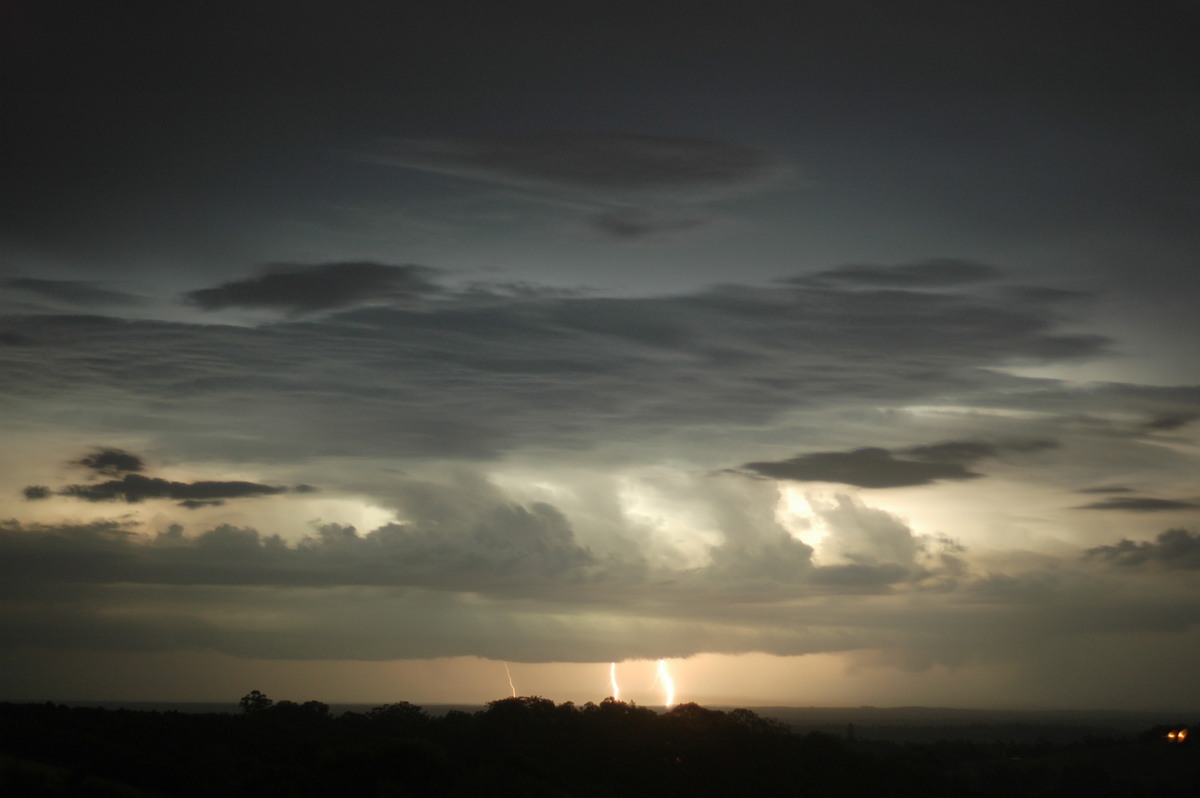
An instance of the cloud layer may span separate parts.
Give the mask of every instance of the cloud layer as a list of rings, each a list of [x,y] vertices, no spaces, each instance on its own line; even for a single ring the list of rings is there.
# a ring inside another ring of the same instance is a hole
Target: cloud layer
[[[267,324],[253,328],[73,317],[9,318],[4,329],[29,344],[1,349],[11,379],[0,391],[53,406],[84,382],[130,410],[169,400],[203,426],[225,418],[217,445],[252,444],[260,454],[306,445],[330,454],[351,444],[357,454],[400,451],[443,456],[482,456],[537,443],[577,444],[600,437],[625,439],[683,424],[760,423],[796,409],[905,402],[955,395],[974,401],[993,390],[1009,393],[1005,401],[1043,386],[991,371],[1006,364],[1092,357],[1107,349],[1103,337],[1058,332],[1058,304],[1014,306],[991,296],[799,286],[769,288],[729,285],[691,294],[639,299],[435,292],[423,271],[402,267],[329,265],[224,284],[205,295],[213,307],[244,303],[290,311],[338,308],[373,300],[381,283],[412,299],[402,307],[353,307],[304,323]],[[910,481],[968,474],[961,460],[941,465],[910,455]],[[373,429],[370,441],[352,430]]]
[[[404,167],[497,182],[639,193],[643,192],[705,197],[712,192],[741,187],[774,176],[781,164],[762,150],[724,142],[680,137],[587,133],[575,134],[518,135],[400,141],[378,146],[371,154],[372,159]]]
[[[620,298],[476,285],[459,291],[420,267],[331,263],[287,267],[205,288],[211,308],[252,307],[280,312],[252,326],[66,316],[7,317],[2,397],[30,420],[70,417],[82,433],[118,443],[60,459],[90,480],[24,490],[30,510],[49,514],[70,499],[121,504],[123,516],[90,522],[6,522],[0,531],[6,645],[137,650],[207,649],[248,657],[373,659],[474,655],[517,661],[585,661],[759,651],[783,655],[876,650],[912,670],[1000,662],[1048,637],[1063,641],[1124,633],[1103,609],[1135,614],[1144,628],[1186,635],[1200,614],[1176,601],[1188,588],[1190,531],[1142,543],[1103,538],[1050,554],[971,545],[954,525],[932,526],[858,496],[857,489],[901,489],[903,494],[995,483],[999,503],[1015,479],[1048,480],[1045,502],[1069,514],[1080,489],[1107,491],[1101,509],[1150,509],[1093,462],[1122,461],[1168,472],[1172,450],[1152,444],[1184,426],[1145,421],[1185,417],[1194,389],[1111,385],[1084,389],[1005,371],[1012,365],[1102,356],[1107,339],[1062,331],[1071,296],[1027,290],[1020,306],[992,269],[945,265],[899,269],[894,280],[872,273],[762,286],[728,284],[670,296]],[[158,477],[136,451],[164,452],[214,469],[234,461],[246,479],[181,481]],[[139,510],[157,499],[188,508],[188,529]],[[356,528],[337,513],[366,504],[392,518]],[[851,419],[829,445],[817,423],[832,414]],[[803,492],[803,510],[783,510],[795,491]],[[256,500],[286,493],[287,503]]]
[[[515,661],[592,661],[754,650],[786,655],[888,648],[914,669],[1012,658],[1040,639],[1066,640],[1125,633],[1130,628],[1183,632],[1200,622],[1194,602],[1179,602],[1191,585],[1172,578],[1139,585],[1131,595],[1122,575],[1144,571],[1182,575],[1198,567],[1196,533],[1170,529],[1152,543],[1126,541],[1090,550],[1081,560],[1053,560],[1019,569],[977,568],[952,541],[919,538],[899,518],[842,496],[821,510],[851,560],[845,564],[818,566],[805,545],[762,536],[756,545],[732,532],[704,569],[667,571],[599,557],[575,541],[570,520],[550,505],[491,505],[453,529],[391,523],[363,535],[348,527],[325,525],[293,544],[248,528],[217,526],[191,537],[175,526],[149,538],[118,522],[50,526],[0,522],[0,560],[3,645],[153,650],[202,647],[249,657],[382,659],[473,654]]]
[[[409,265],[395,266],[369,262],[347,262],[315,265],[278,264],[269,268],[257,277],[228,282],[219,286],[192,291],[185,295],[186,300],[204,310],[215,310],[232,307],[265,308],[297,313],[327,311],[365,304],[389,304],[413,299],[436,290],[436,286],[429,279],[435,272],[431,269]]]
[[[941,480],[965,480],[979,478],[982,474],[968,470],[966,466],[980,460],[1000,456],[1002,452],[1027,452],[1055,448],[1055,441],[1033,440],[1019,442],[989,443],[978,441],[952,441],[929,445],[913,446],[898,450],[901,458],[886,449],[871,447],[845,452],[821,452],[805,454],[785,460],[746,463],[740,468],[753,474],[778,480],[839,483],[868,488],[889,488],[928,485]]]

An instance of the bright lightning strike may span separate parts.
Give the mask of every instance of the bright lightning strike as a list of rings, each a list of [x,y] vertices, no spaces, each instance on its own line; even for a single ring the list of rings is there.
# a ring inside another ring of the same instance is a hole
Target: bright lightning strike
[[[674,703],[674,694],[675,690],[673,680],[668,671],[665,659],[659,659],[657,665],[655,681],[661,682],[664,692],[665,699],[664,706],[669,709]]]
[[[612,662],[610,665],[610,679],[611,695],[614,700],[619,701],[620,699],[620,692],[616,677],[616,663]]]
[[[506,662],[503,663],[511,693],[512,697],[517,697],[517,693],[512,678],[510,670]]]

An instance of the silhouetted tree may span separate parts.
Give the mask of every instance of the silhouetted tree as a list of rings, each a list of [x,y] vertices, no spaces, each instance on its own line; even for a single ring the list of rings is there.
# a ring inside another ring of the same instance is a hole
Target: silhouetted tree
[[[271,699],[261,692],[257,690],[253,690],[239,700],[239,707],[244,714],[252,714],[261,712],[270,708],[274,703]]]

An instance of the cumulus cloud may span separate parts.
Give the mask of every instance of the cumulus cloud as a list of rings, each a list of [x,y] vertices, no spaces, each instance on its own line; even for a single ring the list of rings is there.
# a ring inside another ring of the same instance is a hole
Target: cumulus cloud
[[[851,496],[838,494],[828,503],[816,502],[812,507],[829,529],[832,538],[830,545],[840,557],[858,566],[898,566],[906,570],[914,565],[921,546],[906,522],[895,514],[865,505]],[[868,573],[860,569],[852,573]],[[884,569],[889,574],[895,570]]]
[[[1159,534],[1154,542],[1143,541],[1137,542],[1125,539],[1116,544],[1087,549],[1086,559],[1123,567],[1134,567],[1155,566],[1172,569],[1200,569],[1200,534],[1185,529],[1177,528],[1167,530]]]
[[[441,525],[390,523],[361,536],[351,525],[325,524],[295,544],[287,544],[277,535],[261,535],[256,529],[221,525],[189,538],[177,524],[149,540],[116,521],[84,525],[24,525],[14,521],[0,523],[0,551],[14,578],[19,571],[23,581],[66,581],[99,584],[122,581],[144,584],[193,584],[267,586],[403,585],[499,594],[542,593],[542,583],[563,580],[573,583],[598,577],[604,565],[588,548],[578,544],[566,516],[548,503],[526,505],[496,504],[472,513],[461,525],[444,518]]]
[[[296,544],[247,528],[224,525],[190,536],[176,525],[149,539],[127,524],[41,525],[0,521],[0,648],[27,645],[92,649],[155,650],[202,647],[246,657],[381,659],[469,654],[521,661],[600,661],[624,657],[685,656],[700,652],[762,651],[783,654],[874,649],[921,652],[925,665],[1000,658],[1017,643],[1128,629],[1128,624],[1185,630],[1198,620],[1196,610],[1163,614],[1175,596],[1142,592],[1136,607],[1093,579],[1075,579],[1062,562],[1044,570],[989,575],[956,589],[922,593],[922,602],[871,601],[891,592],[923,589],[917,568],[905,559],[920,553],[920,545],[896,517],[847,501],[829,507],[860,561],[812,567],[804,546],[781,542],[804,574],[799,584],[760,585],[727,571],[705,578],[690,570],[644,573],[605,562],[574,541],[570,523],[557,507],[483,503],[441,529],[415,523],[387,525],[364,535],[344,525],[324,525]],[[766,528],[752,538],[770,545]]]
[[[573,522],[561,508],[544,501],[516,502],[481,476],[461,471],[446,483],[404,479],[396,483],[397,514],[404,518],[361,533],[349,524],[314,523],[310,532],[293,542],[249,528],[223,524],[191,536],[176,524],[152,537],[138,533],[133,523],[104,522],[87,525],[22,524],[13,520],[0,526],[0,558],[28,581],[55,583],[65,573],[73,583],[106,584],[117,581],[141,584],[341,587],[348,586],[414,587],[451,593],[463,591],[500,598],[535,597],[555,605],[623,605],[650,589],[662,599],[716,601],[737,590],[799,596],[831,590],[840,595],[855,592],[873,593],[883,586],[929,576],[916,562],[926,547],[900,518],[844,496],[817,510],[836,541],[842,559],[864,568],[846,570],[840,562],[813,564],[813,548],[777,524],[769,486],[726,477],[679,477],[671,484],[658,485],[693,512],[684,527],[709,527],[718,537],[698,562],[671,556],[652,559],[654,529],[624,516],[622,522],[637,545],[624,551],[607,547],[599,553],[579,539]]]
[[[1109,585],[1096,585],[1106,572],[1074,575],[1071,563],[1050,558],[1021,568],[972,568],[962,546],[946,536],[919,536],[903,518],[847,495],[809,501],[827,535],[817,562],[812,547],[788,533],[774,517],[779,494],[768,482],[697,474],[663,475],[656,484],[660,494],[690,514],[679,529],[712,531],[707,560],[689,563],[649,558],[656,523],[623,517],[635,545],[630,551],[598,550],[584,540],[580,517],[548,501],[515,500],[474,470],[458,467],[440,482],[431,475],[390,478],[398,520],[365,532],[337,522],[315,524],[297,540],[229,524],[187,532],[179,525],[148,535],[133,523],[51,524],[0,523],[0,598],[8,602],[0,616],[0,647],[26,645],[153,650],[202,647],[248,657],[388,659],[468,654],[520,661],[603,661],[624,657],[684,656],[704,651],[763,651],[786,654],[873,648],[921,654],[923,666],[1004,657],[1005,647],[1038,639],[1112,630],[1073,606],[1101,616],[1115,608],[1149,628],[1189,628],[1197,613],[1155,614],[1175,598],[1170,592],[1143,591],[1135,609]],[[1186,557],[1173,553],[1165,555],[1180,568]]]
[[[436,270],[412,265],[388,265],[371,262],[339,262],[315,265],[279,264],[273,266],[257,277],[228,282],[219,286],[191,291],[184,296],[186,300],[204,310],[216,310],[231,307],[265,308],[281,310],[292,313],[308,313],[348,308],[364,304],[385,304],[408,300],[438,291],[438,287],[430,279]]]

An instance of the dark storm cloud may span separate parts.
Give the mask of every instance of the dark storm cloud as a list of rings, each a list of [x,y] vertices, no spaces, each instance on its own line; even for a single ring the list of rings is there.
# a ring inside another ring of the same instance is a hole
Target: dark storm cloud
[[[55,492],[59,495],[82,499],[91,502],[99,502],[123,500],[128,503],[135,503],[147,499],[169,499],[204,502],[220,499],[273,495],[286,492],[288,488],[241,481],[201,481],[190,483],[175,482],[136,474],[126,474],[121,479],[92,484],[81,484],[69,485]]]
[[[967,440],[942,442],[938,444],[914,446],[896,450],[900,453],[918,460],[930,462],[949,462],[972,463],[985,458],[998,458],[1009,452],[1019,454],[1031,453],[1058,448],[1059,442],[1046,439],[1026,439],[1024,440],[1007,440],[995,442],[987,442]]]
[[[1134,492],[1133,489],[1125,486],[1100,486],[1096,487],[1080,489],[1078,493],[1093,494],[1129,493]]]
[[[106,447],[97,449],[72,464],[89,469],[98,475],[114,478],[99,483],[73,484],[54,491],[45,486],[31,485],[22,490],[26,500],[42,500],[54,495],[80,499],[91,502],[124,501],[128,503],[136,503],[148,499],[178,499],[178,506],[189,510],[223,505],[225,499],[244,498],[286,493],[288,488],[241,481],[200,481],[189,483],[176,482],[143,475],[145,464],[139,456],[120,449]],[[314,492],[316,488],[303,484],[295,489],[300,493]]]
[[[1173,569],[1200,569],[1200,534],[1184,529],[1168,529],[1158,535],[1155,542],[1122,540],[1115,545],[1097,547],[1087,550],[1086,559],[1127,567],[1156,566]]]
[[[496,504],[471,515],[461,526],[446,518],[438,528],[392,523],[361,536],[351,527],[328,524],[294,545],[252,529],[221,525],[191,538],[175,525],[151,540],[134,535],[126,526],[110,523],[59,526],[0,522],[0,570],[9,578],[25,582],[105,584],[118,580],[146,584],[186,584],[328,586],[351,585],[428,585],[439,589],[538,594],[544,581],[585,581],[603,573],[606,564],[577,542],[566,516],[549,504],[539,503],[528,505]]]
[[[0,346],[24,346],[29,343],[29,339],[22,335],[11,331],[4,330],[0,330]]]
[[[178,506],[191,510],[209,507],[217,507],[225,505],[224,499],[213,499],[203,500],[190,499],[178,502]]]
[[[627,240],[639,240],[654,239],[695,228],[705,224],[704,219],[663,217],[640,210],[610,212],[596,216],[592,221],[593,226],[603,233]]]
[[[1163,431],[1172,431],[1180,428],[1196,420],[1198,414],[1192,413],[1182,413],[1162,416],[1151,420],[1142,425],[1142,429],[1150,432]]]
[[[1029,302],[1037,304],[1050,305],[1061,303],[1066,303],[1089,298],[1093,295],[1085,291],[1039,286],[1018,285],[1014,286],[1001,287],[998,292],[1008,297],[1015,302]]]
[[[710,549],[711,561],[698,567],[647,563],[637,552],[597,554],[578,540],[571,520],[559,508],[544,502],[517,503],[480,476],[462,470],[451,484],[400,479],[395,484],[403,523],[393,522],[361,534],[352,526],[325,523],[293,543],[246,528],[223,525],[189,536],[176,524],[154,536],[134,534],[135,526],[127,524],[56,525],[0,522],[0,573],[7,567],[25,583],[107,584],[116,581],[144,584],[207,584],[328,587],[368,585],[469,592],[500,597],[539,597],[571,603],[624,603],[624,590],[639,594],[650,584],[658,585],[664,596],[701,596],[725,590],[776,591],[799,596],[821,591],[874,593],[886,585],[923,579],[942,568],[926,554],[956,550],[947,541],[918,540],[903,520],[845,496],[819,510],[839,549],[858,569],[814,565],[812,548],[777,525],[773,510],[774,490],[765,484],[730,478],[704,478],[701,495],[685,494],[695,506],[709,511],[724,540]]]
[[[778,480],[835,482],[869,488],[883,488],[925,485],[941,480],[964,480],[984,476],[965,467],[981,459],[998,457],[1004,451],[1027,452],[1057,447],[1054,441],[1034,440],[998,443],[974,441],[953,441],[930,445],[916,446],[895,450],[906,458],[899,458],[886,449],[871,447],[845,452],[823,452],[811,453],[780,461],[746,463],[741,468],[762,476]]]
[[[971,463],[981,459],[998,456],[998,446],[989,443],[977,441],[951,441],[937,444],[913,446],[898,450],[902,453],[914,459],[929,462]]]
[[[853,601],[828,602],[829,596],[890,594],[923,575],[900,563],[882,562],[802,568],[805,578],[796,590],[735,589],[727,582],[698,579],[694,572],[666,572],[649,580],[631,569],[601,561],[574,541],[564,518],[553,507],[493,505],[452,530],[393,524],[362,536],[349,527],[327,525],[294,545],[245,527],[220,526],[191,537],[175,526],[149,539],[116,522],[57,526],[0,522],[0,648],[27,645],[103,649],[116,646],[135,650],[203,647],[252,657],[385,659],[469,654],[522,661],[595,661],[623,657],[684,656],[705,651],[760,651],[789,654],[914,645],[932,662],[952,662],[964,656],[996,656],[1015,642],[1117,628],[1185,629],[1196,620],[1196,610],[1163,613],[1174,597],[1146,596],[1137,603],[1106,600],[1106,591],[1062,568],[975,580],[962,573],[967,605],[931,592],[918,606],[899,601],[865,607]],[[805,547],[794,550],[798,567],[806,563]],[[957,588],[951,579],[942,588],[953,595]]]
[[[144,465],[142,459],[136,455],[115,448],[101,448],[80,459],[77,463],[100,474],[107,476],[119,476],[126,473],[142,472]]]
[[[309,452],[464,457],[494,456],[505,449],[542,442],[574,446],[669,432],[680,425],[764,422],[787,410],[865,403],[873,406],[1004,388],[1004,402],[1021,402],[1020,388],[1046,385],[987,370],[1013,361],[1104,353],[1105,339],[1063,338],[1055,329],[1058,309],[941,292],[726,285],[693,294],[635,299],[576,296],[441,294],[408,306],[357,308],[310,323],[266,324],[257,328],[79,317],[28,317],[14,322],[32,346],[0,349],[6,379],[0,392],[35,398],[47,413],[81,384],[113,393],[155,420],[168,408],[188,423],[164,425],[159,434],[197,451],[258,457],[289,451],[301,443]],[[881,484],[970,478],[962,458],[976,450],[857,455],[854,463],[877,467]],[[235,282],[219,302],[233,302],[245,285],[249,296],[290,308],[319,305],[311,271],[284,274],[302,288],[265,297],[262,281]]]
[[[782,461],[745,463],[741,468],[777,480],[834,482],[869,488],[882,488],[927,485],[939,480],[961,480],[977,478],[983,475],[968,470],[961,464],[953,462],[932,462],[898,459],[885,449],[870,447],[847,452],[821,452],[808,454]]]
[[[1032,391],[1010,396],[1006,405],[1012,408],[1069,415],[1081,412],[1081,402],[1094,408],[1109,408],[1125,414],[1135,414],[1150,417],[1186,416],[1194,412],[1194,408],[1200,405],[1200,385],[1152,385],[1132,383],[1107,382],[1089,386],[1086,391],[1068,390],[1063,385],[1047,386],[1048,390]],[[1089,423],[1110,429],[1113,433],[1129,438],[1130,432],[1145,433],[1141,424],[1131,428],[1126,424],[1117,424],[1102,418],[1090,418]]]
[[[132,305],[144,303],[144,298],[134,295],[102,288],[85,281],[55,280],[32,278],[15,278],[5,282],[6,287],[29,292],[45,298],[80,307],[97,307],[117,305]]]
[[[871,587],[880,588],[906,580],[910,575],[909,569],[894,563],[877,565],[852,564],[823,567],[815,570],[812,577],[814,582],[823,585],[852,587],[856,588]]]
[[[1158,512],[1191,509],[1200,506],[1193,502],[1145,497],[1113,497],[1101,501],[1080,506],[1074,509],[1127,511],[1134,512]]]
[[[607,192],[665,192],[704,197],[710,192],[748,185],[774,177],[782,167],[778,160],[764,151],[731,143],[681,137],[590,133],[491,136],[380,143],[369,155],[369,159],[398,166],[498,182],[601,190]]]
[[[411,265],[396,266],[370,262],[342,262],[316,265],[278,264],[270,267],[259,277],[229,282],[216,287],[192,291],[184,295],[187,301],[205,310],[215,310],[230,307],[266,308],[302,313],[343,309],[366,303],[388,303],[412,299],[439,290],[429,279],[437,270]]]
[[[796,280],[800,282],[812,280],[841,284],[877,287],[921,289],[967,285],[996,279],[1002,273],[995,267],[970,261],[954,259],[932,259],[895,266],[863,265],[845,265]]]

